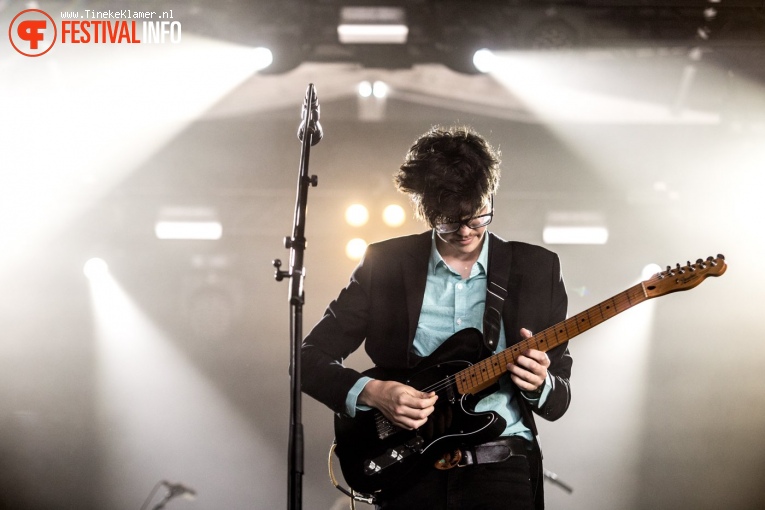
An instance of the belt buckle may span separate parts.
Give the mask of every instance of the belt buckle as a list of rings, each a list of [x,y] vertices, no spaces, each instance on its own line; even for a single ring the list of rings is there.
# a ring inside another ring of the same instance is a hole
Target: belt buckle
[[[460,451],[462,457],[457,464],[457,468],[463,468],[473,464],[475,464],[476,458],[475,460],[474,452],[469,449],[465,449]]]
[[[465,467],[460,463],[464,460],[463,451],[459,449],[456,449],[451,452],[446,452],[434,463],[434,467],[439,470],[447,470],[451,469],[455,467]]]

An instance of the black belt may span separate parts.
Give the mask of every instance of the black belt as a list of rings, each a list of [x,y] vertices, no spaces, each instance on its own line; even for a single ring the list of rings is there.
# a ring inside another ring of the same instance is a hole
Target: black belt
[[[445,470],[457,467],[463,467],[471,465],[502,462],[514,456],[529,456],[532,446],[530,442],[518,436],[511,436],[509,437],[503,437],[497,440],[469,447],[463,447],[445,454],[435,462],[434,467],[440,470]]]
[[[528,456],[532,447],[530,442],[518,436],[513,436],[509,437],[504,437],[497,440],[461,449],[462,458],[457,465],[461,467],[476,464],[484,464],[502,462],[513,456]]]

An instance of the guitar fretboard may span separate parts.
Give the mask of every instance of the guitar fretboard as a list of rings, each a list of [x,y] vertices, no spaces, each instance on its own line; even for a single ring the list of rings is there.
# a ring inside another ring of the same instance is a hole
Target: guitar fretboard
[[[596,305],[534,335],[512,346],[461,371],[454,375],[457,389],[460,394],[474,394],[496,383],[500,376],[507,372],[507,363],[514,363],[517,358],[529,349],[534,349],[545,352],[594,327],[649,298],[641,283]]]

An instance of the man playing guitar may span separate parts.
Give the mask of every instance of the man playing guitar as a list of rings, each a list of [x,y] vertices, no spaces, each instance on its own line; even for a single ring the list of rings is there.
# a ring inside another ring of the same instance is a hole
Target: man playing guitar
[[[541,456],[533,414],[555,421],[565,413],[570,401],[569,380],[572,362],[566,342],[546,351],[525,348],[505,367],[499,380],[474,397],[469,406],[455,398],[454,380],[423,387],[409,376],[445,368],[455,355],[462,360],[464,352],[477,353],[470,364],[508,348],[566,318],[567,298],[557,255],[536,245],[505,241],[487,230],[494,213],[494,198],[499,182],[499,155],[484,138],[468,127],[433,128],[415,141],[394,179],[398,190],[409,195],[418,218],[428,223],[430,231],[371,244],[348,284],[329,305],[323,317],[304,340],[302,351],[302,390],[338,413],[337,432],[349,429],[353,444],[343,445],[338,436],[338,454],[342,464],[341,445],[350,459],[342,469],[353,489],[373,492],[379,509],[543,509]],[[363,343],[376,368],[364,374],[343,366],[343,360]],[[379,440],[380,453],[358,454],[357,450],[376,449]],[[413,469],[407,466],[411,459],[421,459]],[[357,427],[375,429],[356,434]],[[400,468],[402,476],[392,476]]]

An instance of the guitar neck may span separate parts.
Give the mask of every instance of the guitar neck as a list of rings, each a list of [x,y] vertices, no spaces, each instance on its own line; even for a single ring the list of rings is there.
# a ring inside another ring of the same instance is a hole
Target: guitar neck
[[[575,315],[461,371],[454,375],[459,394],[474,394],[496,383],[500,376],[507,372],[507,363],[514,363],[517,358],[529,349],[534,349],[545,352],[598,325],[626,310],[652,297],[647,292],[642,282],[582,312]]]

